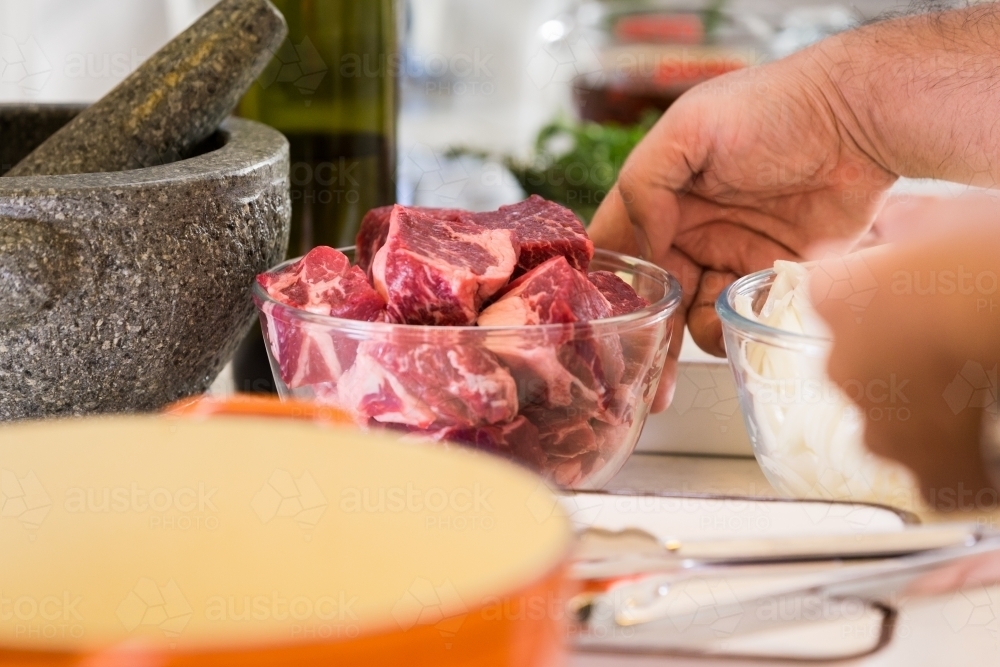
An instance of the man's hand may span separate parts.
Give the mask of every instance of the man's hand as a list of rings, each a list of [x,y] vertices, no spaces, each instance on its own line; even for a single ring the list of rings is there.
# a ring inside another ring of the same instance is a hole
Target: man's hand
[[[1000,3],[985,3],[966,9],[932,13],[879,23],[836,36],[785,60],[721,77],[693,89],[672,107],[624,166],[620,179],[596,215],[591,232],[598,246],[640,254],[677,274],[685,289],[682,314],[701,348],[722,355],[721,328],[713,309],[715,298],[734,277],[768,267],[777,259],[799,259],[820,242],[828,250],[851,245],[865,235],[880,207],[884,193],[897,177],[936,178],[989,187],[1000,184],[1000,161],[996,157],[1000,126],[994,121],[1000,100]],[[676,336],[657,408],[664,408],[672,391],[681,337]]]
[[[944,566],[927,574],[911,584],[905,592],[905,596],[926,597],[943,595],[974,587],[994,587],[1000,584],[1000,554],[992,553],[961,560],[957,563]]]
[[[598,246],[640,255],[671,271],[683,283],[684,299],[676,331],[682,332],[685,319],[696,342],[708,352],[724,356],[721,327],[713,307],[721,291],[739,276],[770,267],[777,259],[800,260],[816,242],[840,241],[847,248],[865,236],[881,206],[883,195],[896,179],[857,146],[839,118],[837,95],[811,50],[787,60],[721,77],[692,90],[670,109],[628,160],[617,184],[600,208],[589,231]],[[672,395],[682,335],[675,336],[656,409],[663,410]]]

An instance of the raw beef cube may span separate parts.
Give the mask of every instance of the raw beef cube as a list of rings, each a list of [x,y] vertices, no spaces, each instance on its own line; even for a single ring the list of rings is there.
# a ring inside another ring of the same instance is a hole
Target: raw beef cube
[[[560,347],[558,357],[562,365],[577,379],[581,395],[585,397],[588,404],[595,403],[600,411],[609,409],[614,401],[615,391],[624,374],[624,364],[622,348],[617,334],[612,333],[586,338],[579,335]]]
[[[543,450],[550,459],[569,459],[597,449],[597,439],[590,423],[590,414],[571,409],[536,409],[528,408],[523,413],[538,430],[539,442]]]
[[[597,271],[589,273],[589,279],[599,290],[611,306],[614,318],[644,309],[650,305],[648,301],[636,293],[634,289],[617,275],[607,271]]]
[[[351,267],[346,256],[332,248],[321,247],[314,250],[301,260],[281,271],[262,274],[256,279],[272,299],[292,308],[304,310],[320,315],[364,321],[384,320],[385,302],[369,284],[361,270]],[[357,343],[323,325],[304,321],[272,303],[264,303],[262,307],[262,326],[283,381],[291,388],[337,381],[345,367],[351,366]]]
[[[474,324],[482,304],[505,286],[516,268],[518,251],[514,233],[508,230],[489,230],[465,220],[442,220],[426,213],[398,206],[393,209],[387,241],[376,255],[372,269],[375,286],[388,303],[389,318],[395,322],[417,325],[462,326]]]
[[[448,428],[428,434],[435,440],[451,442],[468,446],[502,456],[525,465],[534,471],[544,473],[547,458],[540,445],[538,429],[526,417],[521,416],[509,423],[467,428]]]
[[[544,474],[559,485],[566,487],[576,486],[584,482],[591,473],[595,465],[600,459],[597,436],[587,420],[571,419],[563,419],[559,416],[534,413],[531,418],[539,431],[539,442],[546,455]]]
[[[571,266],[582,271],[587,270],[594,255],[594,244],[589,238],[581,222],[569,209],[535,195],[518,204],[502,207],[497,212],[474,214],[475,220],[485,227],[493,229],[509,229],[516,233],[520,249],[518,272],[527,272],[555,257],[564,256]]]
[[[549,260],[511,283],[496,302],[483,311],[478,320],[479,326],[520,326],[544,324],[568,324],[597,320],[611,317],[613,309],[597,288],[590,282],[585,274],[571,267],[566,258],[560,256]]]
[[[459,222],[485,230],[513,231],[519,249],[516,273],[522,274],[557,256],[564,256],[574,268],[586,271],[593,257],[594,247],[581,222],[569,209],[533,195],[529,200],[488,213],[471,213],[454,209],[414,208],[407,209],[447,222]],[[377,253],[386,242],[391,221],[392,206],[369,211],[363,220],[357,239],[357,265],[372,278],[371,266]]]
[[[289,317],[287,312],[271,303],[262,305],[261,316],[262,330],[283,382],[292,389],[324,383],[335,382],[341,377],[343,370],[352,364],[357,343],[349,340],[339,339],[325,326]]]
[[[612,430],[620,427],[610,427],[595,419],[590,419],[586,413],[570,410],[559,410],[529,409],[525,413],[539,431],[539,442],[547,456],[546,472],[558,484],[566,487],[577,486],[584,483],[603,468],[612,454],[617,450],[614,445],[622,441],[612,441],[615,434]]]
[[[625,455],[622,451],[623,443],[627,440],[634,422],[630,420],[618,425],[612,425],[596,420],[592,424],[597,442],[597,448],[603,460],[608,461],[620,455]]]
[[[271,298],[291,307],[322,315],[362,321],[378,321],[384,313],[386,302],[369,284],[363,272],[356,267],[351,267],[349,260],[343,253],[328,247],[317,247],[298,262],[280,271],[261,274],[257,280]]]
[[[363,271],[371,280],[371,265],[378,250],[383,246],[388,235],[390,221],[393,205],[370,210],[362,220],[356,240],[355,262],[359,269]]]
[[[560,461],[555,465],[550,474],[551,479],[559,486],[567,488],[575,488],[586,483],[588,479],[601,470],[606,464],[597,450],[586,452],[570,459]]]
[[[624,365],[619,338],[613,334],[596,337],[580,331],[568,328],[514,337],[500,334],[487,340],[487,346],[509,366],[517,379],[525,402],[554,407],[589,404],[597,408],[607,408],[611,403],[614,390],[620,382]],[[612,308],[586,275],[572,268],[562,256],[546,262],[513,282],[500,298],[480,315],[478,325],[486,327],[496,326],[515,327],[544,324],[573,324],[611,317]]]
[[[648,301],[636,293],[634,289],[617,275],[606,271],[596,271],[589,274],[590,281],[595,284],[611,305],[616,317],[629,314],[650,306]],[[651,355],[649,353],[657,334],[647,328],[624,333],[621,338],[625,362],[625,369],[622,383],[629,384],[634,383],[646,370],[646,364]]]
[[[385,243],[388,236],[393,206],[372,209],[363,219],[356,240],[356,264],[371,280],[372,276],[371,268],[374,257]],[[455,221],[467,218],[471,215],[464,211],[450,209],[414,208],[410,210],[417,210],[442,220]]]
[[[360,343],[354,366],[342,377],[338,386],[338,402],[341,407],[350,410],[362,424],[372,419],[382,423],[394,423],[426,429],[436,424],[452,427],[471,427],[508,422],[515,418],[519,408],[514,380],[508,371],[487,351],[470,345],[443,346],[427,344],[369,342]]]
[[[526,334],[518,339],[511,337],[496,337],[487,341],[486,346],[507,365],[517,382],[519,403],[523,406],[569,406],[576,402],[589,404],[596,407],[598,399],[596,393],[566,368],[560,360],[560,352],[568,335]]]
[[[623,383],[614,391],[612,400],[607,409],[597,412],[596,417],[603,422],[614,426],[629,423],[634,419],[635,409],[639,402],[637,394],[642,392],[642,386],[630,383]],[[626,374],[628,371],[628,365],[626,365]]]
[[[595,419],[591,423],[596,445],[595,449],[585,451],[569,459],[553,461],[553,478],[559,485],[574,487],[591,483],[595,475],[599,474],[611,461],[618,461],[632,452],[623,451],[623,446],[629,435],[632,426],[631,422],[618,425],[610,425]]]

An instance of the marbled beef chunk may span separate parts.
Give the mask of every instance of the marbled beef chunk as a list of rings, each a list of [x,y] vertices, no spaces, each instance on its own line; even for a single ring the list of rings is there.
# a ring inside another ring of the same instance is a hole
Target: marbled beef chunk
[[[553,258],[564,257],[573,268],[583,271],[587,270],[594,255],[594,244],[589,238],[582,224],[572,211],[562,206],[535,195],[524,201],[510,206],[501,207],[497,212],[475,214],[474,218],[479,224],[492,229],[509,229],[516,234],[520,250],[518,261],[518,273],[527,272]]]
[[[465,220],[444,220],[427,213],[398,206],[393,209],[386,243],[376,254],[372,268],[375,287],[387,301],[389,318],[394,322],[414,325],[461,326],[475,324],[481,305],[507,284],[517,265],[518,247],[512,231],[486,229]]]
[[[451,442],[472,447],[479,450],[499,455],[528,466],[535,471],[544,470],[548,458],[541,445],[538,429],[526,417],[520,416],[508,423],[471,427],[449,427],[421,432],[430,440]]]
[[[370,210],[363,219],[356,240],[356,252],[355,261],[357,266],[372,280],[371,268],[375,256],[385,243],[388,236],[393,206],[387,206]],[[469,218],[472,214],[462,210],[415,207],[410,208],[441,220],[456,221]]]
[[[631,394],[630,389],[640,375],[647,371],[647,361],[651,346],[655,344],[655,339],[648,330],[637,330],[624,333],[621,337],[625,367],[623,378],[623,385],[615,399],[616,406],[612,408],[611,414],[618,419],[628,419],[637,401],[637,397]],[[601,291],[611,306],[615,317],[627,315],[650,306],[648,301],[637,293],[631,286],[614,273],[606,271],[596,271],[589,274],[590,281]]]
[[[320,315],[363,321],[381,321],[385,314],[385,301],[369,284],[364,274],[356,267],[351,267],[346,255],[330,248],[319,246],[298,262],[280,271],[263,273],[256,279],[272,299],[286,306]],[[291,388],[337,381],[345,368],[351,365],[357,344],[333,330],[328,325],[309,322],[298,318],[273,303],[265,303],[262,307],[264,331],[279,367],[282,380]]]
[[[644,309],[650,305],[648,301],[635,292],[632,286],[627,283],[616,274],[606,271],[594,271],[589,274],[589,281],[595,285],[611,306],[612,310],[612,316],[616,317],[626,315]]]
[[[339,405],[353,413],[357,421],[363,424],[371,420],[426,429],[438,423],[458,428],[474,427],[509,422],[515,418],[519,409],[514,379],[492,354],[476,346],[459,344],[448,346],[415,343],[411,341],[389,342],[366,341],[360,344],[354,365],[341,379],[337,388]]]
[[[388,235],[389,227],[393,205],[370,210],[363,218],[356,238],[355,261],[357,266],[372,280],[371,268],[374,258],[378,251],[384,244]]]
[[[497,212],[473,213],[459,210],[412,207],[407,209],[441,221],[462,222],[465,227],[476,226],[484,230],[508,230],[514,233],[519,251],[516,274],[522,274],[555,257],[562,256],[576,269],[587,270],[594,255],[594,246],[578,218],[567,208],[534,195],[519,204],[501,207]],[[387,240],[393,207],[383,207],[369,212],[362,222],[357,239],[357,265],[372,278],[371,266],[375,256]]]
[[[531,388],[530,403],[553,407],[589,405],[596,409],[609,408],[623,372],[622,352],[617,335],[592,336],[572,327],[516,336],[497,336],[487,341],[487,346],[510,367],[520,386]],[[557,257],[542,264],[512,283],[499,299],[480,314],[478,324],[483,327],[519,327],[556,324],[573,325],[610,317],[612,307],[584,273],[571,267],[565,258]]]

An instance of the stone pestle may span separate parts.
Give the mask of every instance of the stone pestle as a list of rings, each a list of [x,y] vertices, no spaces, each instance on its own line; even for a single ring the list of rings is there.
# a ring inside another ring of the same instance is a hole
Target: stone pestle
[[[111,92],[61,129],[7,173],[7,177],[82,174],[123,171],[168,164],[190,156],[199,144],[212,135],[275,54],[288,32],[282,14],[267,0],[222,0],[186,31],[165,46]]]

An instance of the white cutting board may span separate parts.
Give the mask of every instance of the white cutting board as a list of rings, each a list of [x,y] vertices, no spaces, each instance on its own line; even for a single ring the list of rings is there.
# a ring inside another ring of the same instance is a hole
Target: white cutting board
[[[698,540],[792,536],[818,536],[843,535],[846,542],[851,534],[902,531],[914,519],[886,508],[861,504],[668,496],[636,496],[595,493],[563,494],[559,500],[570,516],[576,530],[593,527],[615,531],[631,527],[644,529],[660,539]],[[615,655],[643,653],[635,664],[654,664],[668,656],[709,653],[715,656],[743,657],[753,660],[839,660],[863,656],[876,650],[891,639],[892,627],[883,610],[853,603],[829,620],[778,627],[763,633],[730,636],[725,631],[725,619],[712,618],[712,603],[707,600],[704,621],[720,624],[719,640],[713,645],[685,645],[683,632],[665,634],[662,639],[640,644],[628,636],[582,637],[577,640],[573,665],[615,665]],[[705,594],[712,597],[714,589],[706,589]]]
[[[577,530],[589,527],[597,527],[615,531],[630,527],[643,529],[665,541],[669,539],[690,540],[792,536],[819,536],[898,531],[903,530],[912,519],[891,509],[865,504],[769,500],[738,498],[621,495],[583,492],[562,495],[560,500]]]

